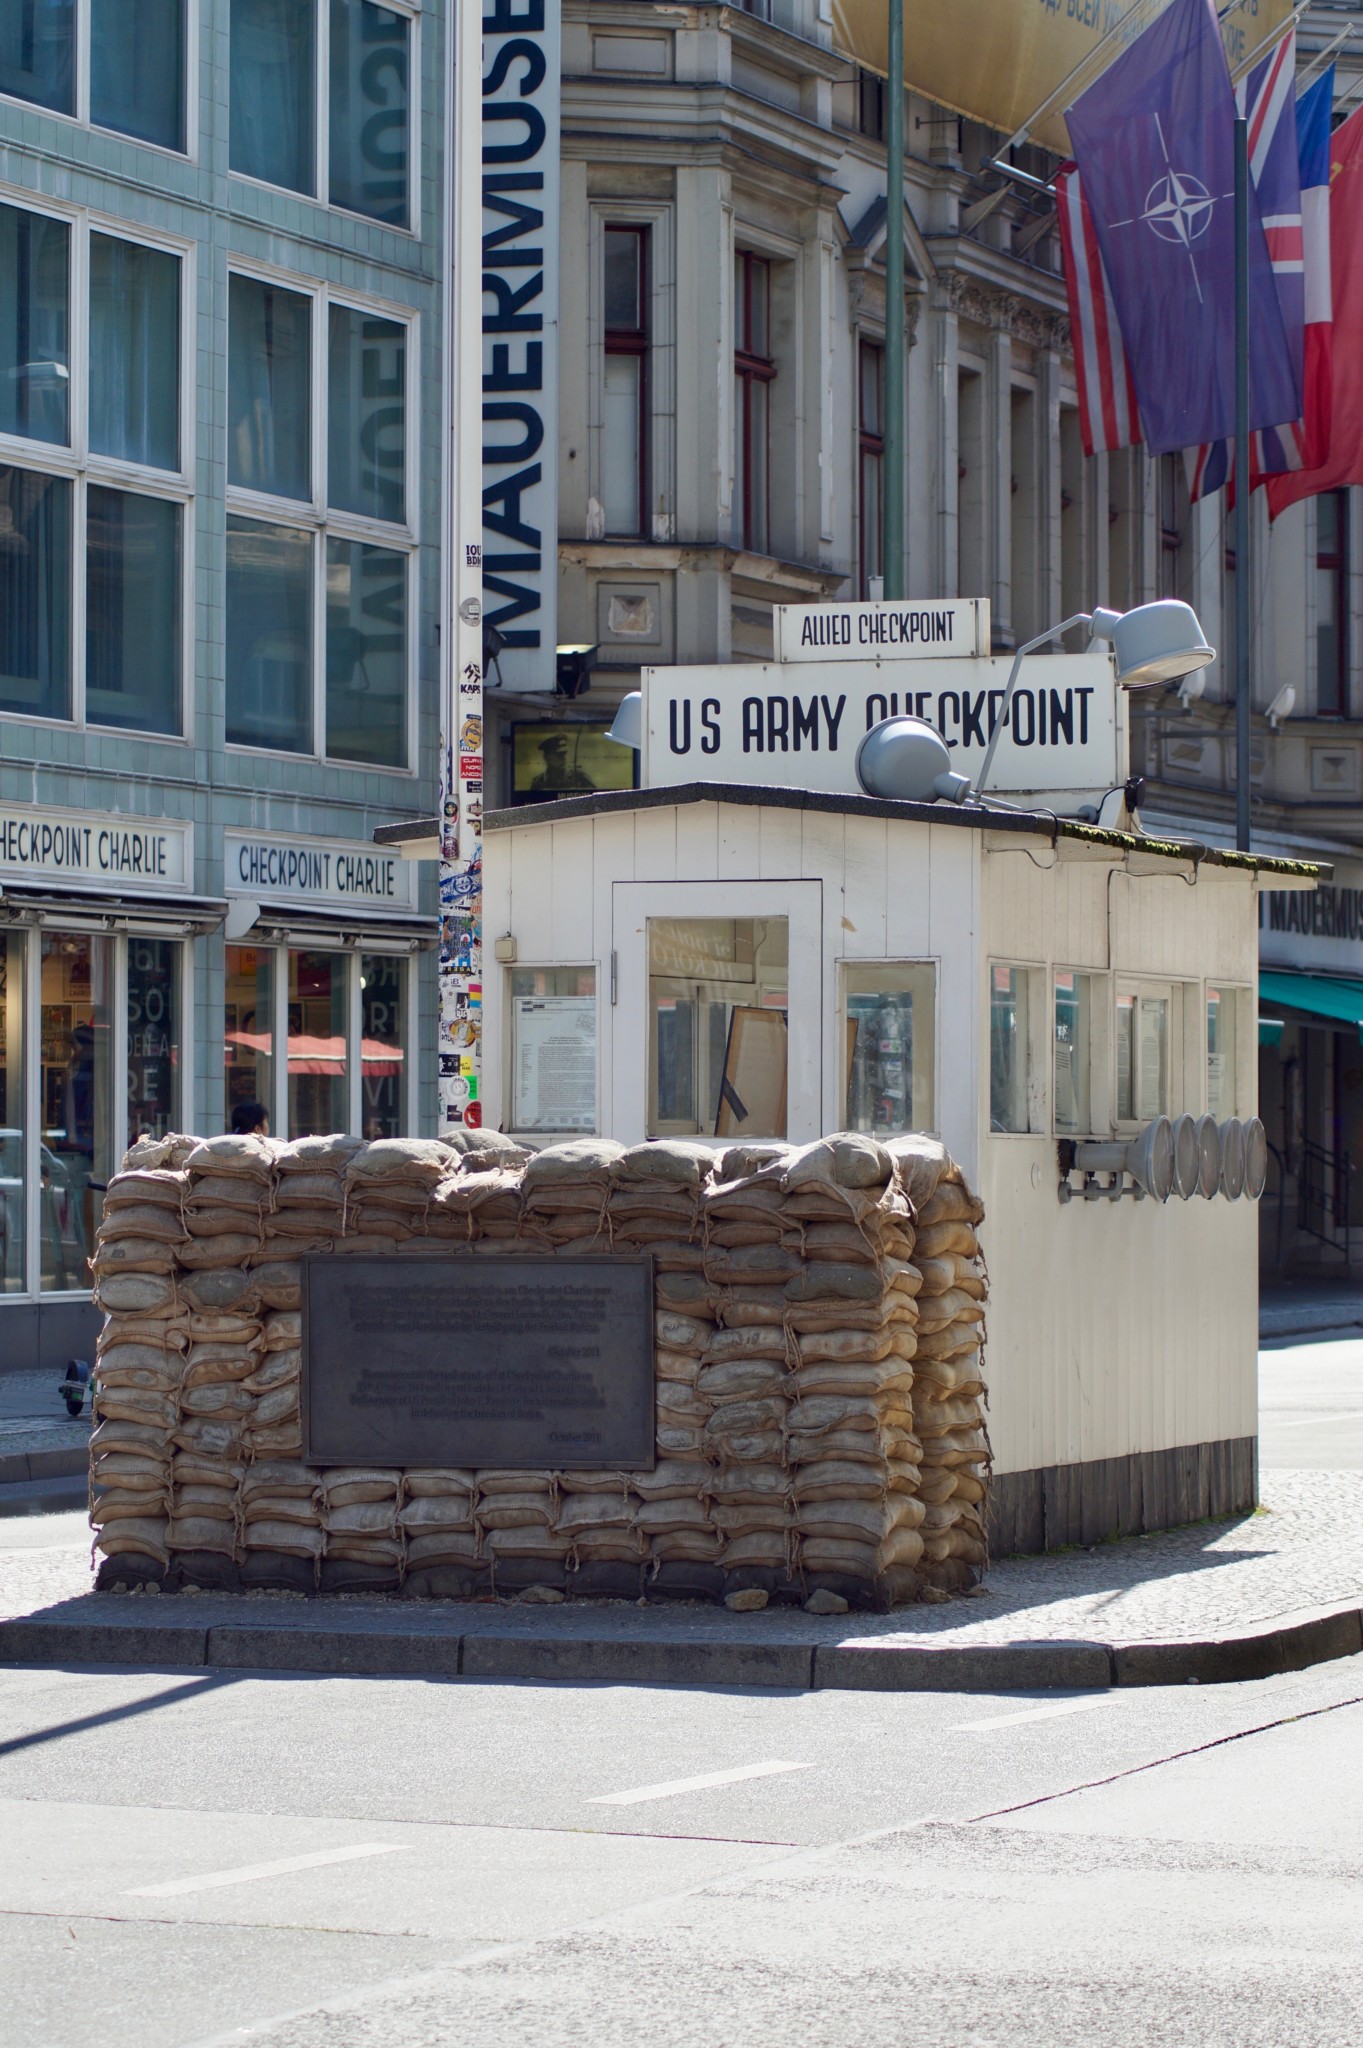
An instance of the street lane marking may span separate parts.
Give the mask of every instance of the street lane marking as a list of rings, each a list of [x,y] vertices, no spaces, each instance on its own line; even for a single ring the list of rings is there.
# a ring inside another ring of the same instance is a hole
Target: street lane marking
[[[585,1802],[615,1805],[630,1805],[783,1773],[811,1768],[813,1764],[800,1762],[771,1761],[633,1789],[607,1795],[595,1795]]]
[[[1354,1421],[1363,1420],[1363,1410],[1340,1411],[1331,1413],[1300,1415],[1285,1419],[1281,1418],[1273,1409],[1264,1409],[1260,1418],[1278,1428],[1318,1425],[1323,1426],[1349,1420]]]
[[[976,1732],[1050,1719],[1091,1709],[1108,1703],[1111,1697],[1108,1692],[1055,1703],[1017,1713],[977,1720],[955,1726],[951,1732]]]
[[[167,1898],[242,1883],[377,1855],[400,1852],[406,1845],[389,1843],[371,1843],[309,1853],[265,1863],[225,1870],[133,1889],[124,1895],[154,1898]]]

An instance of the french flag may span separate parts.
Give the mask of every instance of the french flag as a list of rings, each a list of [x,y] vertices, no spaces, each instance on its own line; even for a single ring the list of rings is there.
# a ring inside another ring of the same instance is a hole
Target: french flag
[[[1302,160],[1302,111],[1318,88],[1313,86],[1299,103],[1294,92],[1296,37],[1292,32],[1240,83],[1236,93],[1238,113],[1247,118],[1250,173],[1258,200],[1286,339],[1299,378],[1303,375],[1305,358],[1304,166]],[[1300,466],[1302,426],[1298,423],[1261,429],[1250,436],[1251,489],[1267,476]],[[1234,491],[1234,441],[1227,439],[1204,444],[1189,457],[1189,495],[1193,502],[1229,484]],[[1328,182],[1328,128],[1332,88],[1326,100],[1326,169]]]
[[[1139,444],[1143,437],[1135,389],[1105,268],[1077,167],[1071,162],[1061,167],[1055,186],[1063,263],[1070,318],[1082,443],[1086,456]]]
[[[1334,94],[1333,64],[1297,101],[1297,123],[1301,194],[1304,285],[1304,331],[1303,419],[1290,428],[1276,430],[1273,437],[1281,442],[1281,461],[1264,463],[1264,476],[1314,468],[1324,462],[1331,441],[1333,292],[1330,236],[1331,128]]]

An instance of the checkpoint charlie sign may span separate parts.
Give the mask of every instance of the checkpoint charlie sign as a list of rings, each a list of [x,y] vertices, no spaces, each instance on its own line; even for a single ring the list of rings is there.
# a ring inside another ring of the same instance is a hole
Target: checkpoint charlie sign
[[[697,781],[785,784],[836,794],[857,794],[856,753],[865,733],[886,718],[909,712],[936,726],[951,751],[953,769],[977,779],[1006,694],[1011,658],[828,659],[822,661],[645,669],[641,785],[650,789]],[[1001,792],[1100,792],[1116,785],[1125,773],[1124,721],[1109,655],[1093,652],[1079,655],[1040,655],[1026,659],[990,775],[989,789]],[[808,611],[856,613],[870,608],[818,606]],[[951,607],[892,607],[937,610]]]

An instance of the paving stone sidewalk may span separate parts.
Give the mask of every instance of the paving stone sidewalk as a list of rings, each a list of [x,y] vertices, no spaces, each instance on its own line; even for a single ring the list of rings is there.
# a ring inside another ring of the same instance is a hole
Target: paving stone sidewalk
[[[45,1477],[82,1474],[86,1466],[90,1428],[88,1412],[75,1419],[69,1417],[58,1391],[60,1374],[53,1368],[0,1373],[0,1486]]]
[[[87,1541],[76,1515],[29,1524],[17,1545],[0,1555],[0,1661],[225,1663],[331,1671],[448,1670],[468,1676],[674,1678],[737,1683],[860,1683],[874,1660],[861,1659],[862,1677],[789,1679],[781,1670],[833,1670],[828,1658],[849,1651],[964,1653],[978,1677],[1006,1650],[1013,1673],[1005,1685],[1081,1685],[1254,1675],[1253,1669],[1197,1661],[1202,1650],[1294,1631],[1307,1647],[1292,1663],[1354,1652],[1363,1644],[1363,1474],[1275,1472],[1264,1476],[1264,1506],[1248,1516],[1105,1545],[994,1563],[981,1594],[883,1615],[811,1616],[790,1607],[740,1615],[699,1603],[596,1601],[544,1606],[514,1601],[445,1602],[275,1595],[94,1595]],[[923,1658],[893,1658],[901,1676],[866,1680],[878,1684],[931,1682],[902,1675]],[[1114,1659],[1119,1654],[1145,1676],[1123,1677]]]

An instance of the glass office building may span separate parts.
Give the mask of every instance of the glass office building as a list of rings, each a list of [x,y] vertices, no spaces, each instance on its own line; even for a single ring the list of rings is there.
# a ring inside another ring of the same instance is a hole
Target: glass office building
[[[444,9],[358,0],[16,1],[0,10],[0,1163],[0,1346],[9,1365],[92,1355],[88,1262],[107,1178],[137,1134],[222,1129],[239,1102],[262,1101],[278,1133],[354,1128],[376,1136],[434,1128],[434,879],[372,844],[375,826],[434,808],[440,458],[439,205]]]

